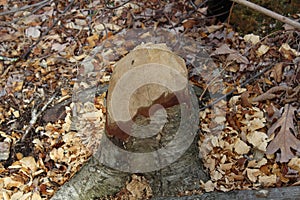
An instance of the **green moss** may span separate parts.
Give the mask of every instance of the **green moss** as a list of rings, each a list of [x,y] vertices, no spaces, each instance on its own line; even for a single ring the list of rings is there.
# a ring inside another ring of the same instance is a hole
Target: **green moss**
[[[234,6],[232,15],[230,19],[230,23],[235,27],[237,31],[243,34],[252,33],[258,34],[263,36],[268,34],[272,32],[283,28],[282,27],[283,23],[276,20],[258,12],[246,7],[242,5],[235,4]],[[300,4],[300,0],[281,0],[277,1],[269,0],[254,0],[250,2],[252,2],[264,7],[277,13],[288,17],[294,14],[299,13]]]

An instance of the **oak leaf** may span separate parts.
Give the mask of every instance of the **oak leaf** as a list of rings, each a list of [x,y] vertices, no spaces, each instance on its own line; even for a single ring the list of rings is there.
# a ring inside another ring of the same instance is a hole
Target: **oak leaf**
[[[284,112],[281,117],[280,119],[279,119],[269,128],[268,133],[269,136],[274,133],[279,127],[279,130],[275,137],[268,146],[267,149],[266,153],[269,154],[273,154],[280,149],[281,151],[280,162],[288,162],[291,158],[295,157],[291,149],[292,148],[296,150],[300,148],[300,141],[296,138],[294,134],[296,134],[296,130],[293,123],[294,111],[295,113],[296,108],[288,104],[286,104],[284,108]]]

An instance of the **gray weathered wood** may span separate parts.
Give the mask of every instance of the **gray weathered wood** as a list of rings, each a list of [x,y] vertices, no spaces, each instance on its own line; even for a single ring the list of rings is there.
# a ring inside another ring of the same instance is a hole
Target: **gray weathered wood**
[[[227,192],[217,192],[205,193],[201,195],[197,195],[178,197],[158,197],[152,199],[154,200],[230,200],[257,200],[255,199],[264,200],[293,200],[300,199],[300,190],[299,186],[294,186],[292,187],[267,188],[260,190],[238,190]]]

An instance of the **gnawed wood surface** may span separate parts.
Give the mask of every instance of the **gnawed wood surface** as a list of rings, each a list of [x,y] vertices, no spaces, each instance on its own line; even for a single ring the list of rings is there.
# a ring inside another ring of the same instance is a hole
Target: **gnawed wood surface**
[[[148,115],[150,107],[155,104],[159,104],[165,107],[172,106],[179,103],[178,102],[175,95],[179,95],[187,89],[187,69],[183,59],[169,50],[165,44],[156,44],[149,43],[139,45],[117,63],[109,84],[107,100],[107,113],[106,130],[109,135],[115,136],[121,139],[127,139],[128,135],[126,133],[130,132],[133,121],[137,114]],[[175,76],[179,75],[185,79],[185,81]],[[159,84],[151,83],[147,82],[154,82],[158,79]],[[166,86],[172,86],[172,91]],[[123,129],[119,128],[121,123],[124,128]],[[130,94],[130,99],[125,98]],[[132,95],[129,93],[134,92]]]

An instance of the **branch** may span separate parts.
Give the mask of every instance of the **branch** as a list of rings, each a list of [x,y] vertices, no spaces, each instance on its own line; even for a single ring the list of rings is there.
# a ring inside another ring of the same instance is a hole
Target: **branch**
[[[215,100],[211,103],[205,106],[201,107],[199,111],[202,111],[206,109],[206,108],[210,108],[212,107],[220,101],[224,99],[225,99],[231,95],[236,91],[237,91],[237,87],[236,87],[230,91],[219,98]],[[239,87],[241,88],[245,86],[253,81],[257,78],[259,77],[267,71],[273,67],[274,67],[274,65],[270,65],[272,66],[267,67],[260,72],[250,78],[245,81],[246,82],[241,83]]]
[[[15,9],[9,11],[1,12],[0,15],[1,16],[14,13],[20,11],[26,10],[30,8],[39,6],[49,4],[50,2],[50,0],[45,0],[31,5],[27,5],[23,7]]]
[[[36,47],[46,34],[47,35],[50,31],[51,30],[52,30],[60,20],[63,14],[65,14],[70,8],[73,5],[74,1],[75,0],[72,0],[69,4],[61,14],[61,16],[53,22],[53,23],[39,38],[21,57],[23,59],[27,59],[27,58],[31,52],[34,47]]]
[[[37,112],[37,108],[33,109],[32,114],[31,112],[31,117],[32,117],[29,123],[29,125],[26,129],[24,135],[22,137],[21,141],[24,142],[28,135],[30,131],[34,126],[36,123],[38,119],[41,115],[52,102],[55,98],[58,93],[59,92],[55,92],[47,102],[42,108],[39,112]]]
[[[300,30],[300,23],[296,22],[298,21],[292,20],[290,19],[277,13],[276,13],[265,8],[250,2],[245,0],[230,0],[232,1],[250,8],[266,15],[270,17],[292,26],[295,28]]]

